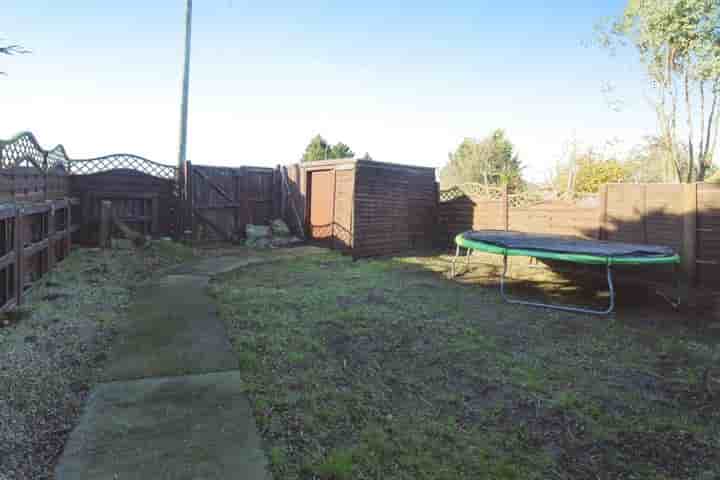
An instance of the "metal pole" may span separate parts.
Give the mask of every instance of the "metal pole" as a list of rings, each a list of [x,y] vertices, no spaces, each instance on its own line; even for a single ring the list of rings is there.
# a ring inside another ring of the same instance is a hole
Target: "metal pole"
[[[192,0],[186,0],[186,15],[185,36],[184,59],[184,64],[182,88],[181,113],[179,149],[178,164],[178,168],[182,170],[186,159],[187,130],[188,112],[189,82],[190,64],[191,33],[192,13]]]
[[[557,310],[575,312],[602,315],[610,314],[613,310],[615,305],[615,291],[612,279],[611,264],[609,261],[606,266],[609,297],[609,304],[607,308],[603,310],[586,308],[581,306],[549,304],[538,302],[521,300],[508,296],[505,292],[505,279],[507,274],[508,262],[507,255],[503,255],[503,268],[500,280],[500,291],[501,297],[508,303],[547,308]]]

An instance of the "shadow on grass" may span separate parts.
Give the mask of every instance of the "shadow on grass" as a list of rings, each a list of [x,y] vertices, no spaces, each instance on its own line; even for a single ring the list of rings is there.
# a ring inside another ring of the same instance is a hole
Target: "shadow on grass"
[[[502,304],[496,290],[498,265],[475,268],[457,282],[445,278],[450,257],[425,252],[412,256],[357,261],[332,253],[261,265],[222,277],[212,287],[241,364],[242,373],[277,478],[420,478],[616,478],[640,472],[647,478],[691,478],[705,472],[718,473],[712,434],[720,424],[713,401],[705,396],[699,381],[714,352],[680,327],[674,335],[650,334],[614,317],[602,318]],[[665,456],[663,448],[679,451],[678,456]],[[562,279],[549,282],[562,288]],[[525,288],[519,281],[512,288]]]

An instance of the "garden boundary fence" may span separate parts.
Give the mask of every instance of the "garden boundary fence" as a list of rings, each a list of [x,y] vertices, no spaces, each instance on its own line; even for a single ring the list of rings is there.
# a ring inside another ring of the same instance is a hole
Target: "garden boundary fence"
[[[476,184],[461,185],[440,192],[439,207],[440,243],[450,244],[455,235],[467,230],[497,229],[546,234],[570,235],[603,240],[665,245],[675,248],[682,255],[682,269],[689,284],[716,290],[720,289],[720,185],[708,183],[686,184],[609,184],[602,186],[598,194],[581,196],[561,196],[542,191],[514,194],[501,187],[486,187]]]

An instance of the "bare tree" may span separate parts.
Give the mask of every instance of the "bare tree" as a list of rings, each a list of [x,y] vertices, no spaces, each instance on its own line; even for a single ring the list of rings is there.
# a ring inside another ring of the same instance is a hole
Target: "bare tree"
[[[27,54],[31,52],[18,44],[8,44],[6,45],[0,45],[0,54],[11,56],[9,55],[16,55]],[[0,70],[0,75],[6,75],[6,72]]]
[[[616,47],[631,44],[638,51],[654,93],[651,103],[656,113],[659,129],[658,135],[667,158],[666,174],[681,182],[702,181],[712,168],[720,126],[720,3],[715,0],[629,0],[623,14],[607,29],[600,28],[598,38],[600,44],[613,52]],[[680,145],[687,145],[687,169],[683,166],[684,154]]]

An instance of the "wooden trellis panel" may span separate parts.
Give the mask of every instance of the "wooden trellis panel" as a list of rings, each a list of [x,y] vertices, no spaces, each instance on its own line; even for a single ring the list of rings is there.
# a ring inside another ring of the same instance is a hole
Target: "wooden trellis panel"
[[[132,170],[146,174],[151,176],[165,179],[176,180],[178,171],[177,167],[169,165],[160,164],[139,156],[130,154],[114,154],[96,158],[83,160],[67,160],[68,170],[71,175],[85,175],[117,170]]]

